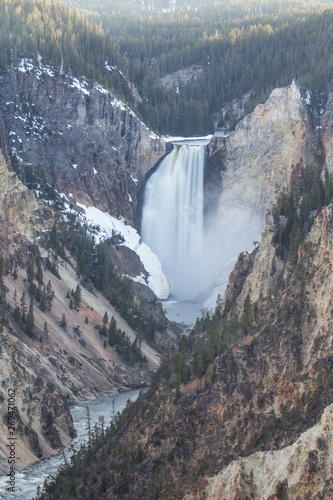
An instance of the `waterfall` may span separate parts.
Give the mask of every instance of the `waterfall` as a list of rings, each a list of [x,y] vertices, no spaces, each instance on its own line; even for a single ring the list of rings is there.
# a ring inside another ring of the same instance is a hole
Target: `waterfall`
[[[200,263],[203,257],[204,231],[204,223],[203,219],[204,205],[203,183],[204,177],[205,151],[203,146],[193,145],[176,145],[171,153],[164,158],[157,169],[146,184],[142,217],[142,239],[160,259],[164,272],[173,282],[173,292],[177,298],[187,299],[195,296],[202,288],[203,284],[202,267]]]

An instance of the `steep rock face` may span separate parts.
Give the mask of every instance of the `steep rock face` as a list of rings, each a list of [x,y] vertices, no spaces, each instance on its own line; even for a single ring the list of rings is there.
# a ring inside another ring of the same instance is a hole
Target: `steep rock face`
[[[6,448],[8,432],[8,414],[15,404],[14,422],[18,461],[18,468],[23,468],[40,459],[51,455],[60,451],[62,445],[68,444],[71,438],[76,436],[71,415],[69,411],[69,393],[65,394],[60,391],[59,384],[51,382],[50,372],[51,368],[45,359],[39,357],[36,352],[18,339],[6,329],[1,337],[0,370],[1,381],[0,430],[1,439],[0,446],[0,469],[5,473],[7,466],[8,451]]]
[[[275,256],[272,241],[271,223],[267,224],[259,249],[255,254],[251,273],[246,277],[242,292],[236,300],[241,313],[246,295],[250,294],[253,302],[265,304],[259,315],[266,316],[267,325],[263,325],[259,335],[247,337],[233,349],[232,375],[228,383],[232,403],[224,400],[223,418],[224,426],[232,425],[226,434],[234,440],[243,439],[247,444],[244,449],[246,455],[260,443],[261,448],[269,451],[255,453],[247,458],[238,458],[220,472],[199,485],[185,499],[197,498],[198,493],[210,498],[246,499],[305,498],[311,493],[311,498],[328,498],[332,493],[330,464],[332,455],[332,404],[326,408],[319,423],[302,434],[297,441],[293,442],[300,430],[317,421],[324,407],[332,401],[331,378],[332,321],[331,314],[333,291],[331,268],[333,257],[333,206],[328,206],[318,215],[305,243],[299,247],[298,268],[296,272],[292,270]],[[231,374],[225,357],[211,372],[225,383]],[[233,295],[235,276],[230,281],[221,309],[228,307],[228,297]],[[243,274],[243,257],[235,268],[234,274]],[[236,426],[228,418],[243,415]],[[288,285],[281,293],[281,281],[282,275]],[[231,404],[233,413],[227,415]],[[277,315],[274,309],[278,305],[279,309]],[[294,442],[287,447],[282,446]]]
[[[50,223],[53,219],[51,211],[47,206],[37,201],[34,194],[21,183],[17,176],[6,163],[5,158],[0,150],[0,183],[1,187],[0,206],[0,246],[2,255],[13,252],[15,243],[18,243],[21,238],[25,238],[28,242],[35,242],[43,229],[46,230],[50,227]]]
[[[325,164],[332,169],[332,96],[331,94],[321,115],[315,112],[302,97],[299,87],[293,82],[290,86],[274,90],[266,102],[259,105],[237,125],[235,130],[224,137],[213,137],[208,147],[209,169],[220,174],[221,192],[218,198],[215,196],[219,218],[225,218],[234,208],[236,216],[239,212],[250,215],[258,236],[264,227],[264,218],[278,192],[288,184],[292,168],[302,157],[305,163]]]
[[[210,480],[206,492],[206,498],[213,500],[220,500],[221,498],[240,499],[250,498],[255,500],[266,499],[273,500],[281,498],[293,499],[310,497],[316,499],[331,498],[333,494],[333,488],[331,468],[333,456],[333,406],[329,405],[325,410],[318,424],[301,435],[299,439],[290,446],[278,451],[258,452],[246,458],[240,458],[232,463],[222,472]],[[194,497],[190,495],[184,498],[189,500]]]
[[[79,201],[87,205],[94,205],[117,216],[120,214],[132,223],[137,219],[137,197],[144,184],[145,175],[171,147],[155,135],[137,118],[131,110],[98,85],[92,87],[62,75],[54,76],[50,70],[40,70],[28,64],[27,68],[12,69],[1,75],[0,108],[2,115],[1,142],[6,148],[13,162],[19,166],[24,163],[31,165],[34,170],[39,164],[44,170],[48,181],[74,201]]]
[[[333,169],[333,122],[332,118],[333,114],[333,93],[330,92],[328,100],[322,114],[320,115],[320,119],[317,126],[321,137],[325,155],[325,163],[331,172]]]
[[[40,237],[51,230],[55,220],[54,211],[44,202],[37,200],[33,192],[22,184],[0,151],[0,256],[5,265],[0,279],[1,297],[0,380],[0,470],[7,473],[8,389],[15,390],[17,434],[17,468],[23,468],[41,459],[60,451],[62,445],[66,445],[75,434],[69,409],[69,405],[104,394],[131,387],[149,385],[151,370],[158,365],[158,356],[155,350],[143,342],[142,350],[148,361],[148,366],[127,366],[118,354],[99,333],[98,327],[102,324],[105,312],[116,319],[117,327],[126,332],[131,342],[134,342],[136,334],[103,296],[92,286],[88,289],[82,288],[82,298],[80,307],[70,307],[70,292],[78,286],[76,263],[68,256],[58,262],[59,279],[44,265],[48,252],[40,243]],[[36,253],[38,248],[43,260],[43,285],[50,283],[54,296],[51,306],[42,311],[35,299],[33,308],[34,322],[33,335],[27,336],[16,313],[23,310],[23,296],[27,314],[30,298],[26,270],[29,256]],[[60,327],[63,313],[66,317],[67,327]]]

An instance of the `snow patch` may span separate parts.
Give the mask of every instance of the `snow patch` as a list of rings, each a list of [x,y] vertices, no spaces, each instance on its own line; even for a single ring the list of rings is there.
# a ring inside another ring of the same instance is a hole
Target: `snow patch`
[[[90,95],[90,93],[86,88],[88,85],[86,81],[82,80],[81,81],[77,78],[73,78],[72,81],[72,85],[70,85],[71,88],[75,88],[79,90],[81,92],[86,95]]]
[[[110,93],[110,92],[101,85],[97,83],[94,84],[94,89],[95,89],[101,93],[106,95]]]
[[[135,184],[136,186],[138,183],[138,179],[134,178],[131,174],[131,178],[132,180]]]
[[[146,286],[148,285],[148,284],[145,277],[143,273],[141,273],[141,274],[135,277],[130,278],[135,282],[136,282],[140,283]]]
[[[65,200],[65,201],[69,202],[69,200],[66,194],[64,193],[59,193],[61,199]],[[69,195],[70,197],[70,194]]]
[[[77,202],[77,206],[81,208],[84,212],[83,216],[90,225],[100,227],[96,236],[96,241],[99,242],[110,237],[115,233],[121,235],[124,240],[121,245],[128,247],[138,255],[145,269],[149,275],[146,283],[159,299],[166,299],[172,287],[172,282],[163,274],[161,263],[158,258],[145,243],[140,243],[140,236],[134,228],[125,224],[124,220],[120,220],[105,212],[103,212],[95,207],[87,207],[83,204]],[[136,276],[135,280],[139,279]]]
[[[311,103],[311,91],[309,90],[307,90],[306,95],[303,99],[302,97],[303,102],[307,105],[310,105]]]
[[[34,67],[32,59],[29,59],[23,58],[17,68],[20,72],[25,73],[28,71],[31,71]]]

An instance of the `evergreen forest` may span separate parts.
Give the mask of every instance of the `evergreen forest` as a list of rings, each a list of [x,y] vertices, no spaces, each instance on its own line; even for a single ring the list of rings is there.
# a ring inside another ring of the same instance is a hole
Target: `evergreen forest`
[[[243,115],[252,111],[257,103],[263,102],[274,88],[287,85],[294,79],[306,90],[311,90],[311,105],[320,106],[331,87],[333,78],[332,37],[333,15],[332,2],[297,0],[227,1],[198,3],[185,1],[173,4],[164,0],[147,3],[143,2],[140,8],[129,2],[99,2],[80,0],[73,5],[43,0],[3,0],[0,5],[0,67],[3,71],[10,66],[19,64],[23,58],[31,59],[36,66],[40,61],[51,66],[57,72],[85,78],[92,83],[96,81],[111,91],[129,105],[148,126],[157,133],[187,136],[211,133],[217,127],[234,127],[240,117],[226,111],[231,102],[247,96]]]

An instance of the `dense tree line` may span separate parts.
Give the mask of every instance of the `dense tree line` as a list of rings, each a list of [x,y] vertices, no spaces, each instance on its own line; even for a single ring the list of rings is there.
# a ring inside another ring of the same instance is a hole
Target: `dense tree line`
[[[43,59],[43,63],[51,64],[57,70],[77,76],[85,76],[89,79],[97,81],[113,91],[120,97],[131,104],[132,96],[125,77],[115,68],[119,66],[126,67],[126,58],[120,57],[119,48],[108,32],[104,32],[101,24],[92,23],[76,9],[60,3],[49,2],[45,0],[23,0],[4,0],[0,5],[0,68],[4,69],[10,66],[19,64],[22,58],[31,58],[36,66],[40,55]],[[105,62],[114,67],[113,71],[105,70]]]
[[[257,102],[263,101],[274,87],[290,84],[293,78],[308,89],[317,90],[311,94],[317,96],[331,89],[333,76],[332,45],[333,11],[329,2],[317,1],[263,0],[259,2],[221,1],[191,9],[179,9],[169,12],[161,12],[164,2],[153,2],[155,10],[127,13],[130,2],[122,4],[127,10],[122,12],[114,3],[102,4],[80,0],[75,7],[45,0],[4,0],[0,6],[0,68],[18,64],[23,57],[31,58],[37,66],[39,55],[57,71],[85,77],[92,81],[97,81],[112,91],[130,105],[149,126],[157,132],[184,135],[204,134],[213,131],[215,118],[220,114],[219,123],[223,127],[225,118],[221,113],[221,108],[250,91],[251,97],[245,112],[251,111]],[[160,79],[164,76],[195,65],[194,77],[169,89],[163,88]],[[142,99],[135,103],[128,81],[137,87]]]
[[[276,205],[273,210],[273,216],[275,224],[275,229],[274,242],[276,246],[277,254],[284,259],[289,259],[291,264],[296,264],[298,259],[298,248],[304,241],[311,228],[316,216],[323,206],[325,206],[332,202],[333,196],[333,178],[326,168],[324,172],[312,165],[305,166],[297,164],[293,171],[291,181],[290,187],[280,195]]]
[[[229,2],[216,2],[193,9],[177,10],[168,14],[160,12],[149,16],[142,13],[118,14],[116,9],[99,8],[96,3],[96,12],[85,14],[97,22],[100,18],[118,42],[121,52],[129,57],[129,77],[138,87],[144,100],[139,109],[143,117],[154,128],[162,132],[191,135],[195,127],[198,134],[213,131],[213,116],[234,98],[239,98],[246,92],[253,91],[246,112],[252,111],[256,103],[263,101],[274,87],[289,84],[293,78],[308,88],[326,91],[331,88],[332,76],[330,54],[332,11],[323,12],[324,7],[332,7],[328,2],[283,1],[242,2],[236,0]],[[201,71],[191,80],[168,91],[158,87],[159,78],[194,65]],[[84,0],[80,0],[79,5],[84,5]],[[220,125],[224,122],[221,116]]]

